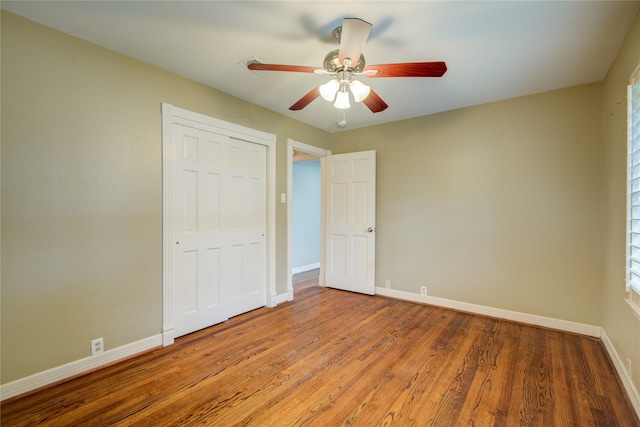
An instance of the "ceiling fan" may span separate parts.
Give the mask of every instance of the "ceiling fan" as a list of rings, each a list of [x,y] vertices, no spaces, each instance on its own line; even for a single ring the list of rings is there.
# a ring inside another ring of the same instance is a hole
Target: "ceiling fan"
[[[334,101],[334,107],[344,110],[350,108],[349,97],[349,91],[356,102],[362,102],[374,113],[384,111],[388,106],[376,92],[359,80],[355,80],[354,76],[365,76],[369,78],[398,77],[440,77],[448,70],[444,61],[386,64],[366,66],[364,55],[361,53],[372,28],[372,24],[358,18],[345,18],[341,27],[336,28],[332,34],[339,44],[339,49],[331,51],[325,56],[323,68],[291,65],[268,64],[256,62],[246,65],[252,71],[280,71],[310,73],[329,75],[334,79],[313,89],[288,108],[295,111],[303,109],[319,96],[330,102]]]

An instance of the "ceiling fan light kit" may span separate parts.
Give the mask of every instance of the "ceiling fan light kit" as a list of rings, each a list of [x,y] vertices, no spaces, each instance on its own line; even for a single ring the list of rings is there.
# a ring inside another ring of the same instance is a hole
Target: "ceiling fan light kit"
[[[334,105],[335,108],[340,109],[346,110],[346,109],[350,108],[350,105],[348,93],[346,90],[342,90],[337,93],[336,98]]]
[[[352,80],[349,85],[349,87],[353,95],[356,102],[362,102],[369,95],[371,90],[370,87],[360,81],[356,80]]]
[[[348,91],[351,91],[353,97],[356,102],[361,102],[370,94],[370,88],[360,81],[351,79],[352,73],[345,71],[339,71],[335,78],[319,86],[320,95],[327,101],[332,102],[335,100],[334,106],[339,109],[345,109],[350,107],[349,100]]]
[[[313,89],[289,108],[291,110],[300,110],[304,108],[319,96],[329,102],[334,102],[334,108],[345,110],[350,108],[349,91],[356,102],[365,104],[374,113],[378,113],[389,107],[369,86],[358,80],[353,79],[354,76],[365,76],[370,78],[393,77],[441,77],[448,69],[443,61],[433,62],[404,63],[375,65],[367,67],[362,51],[371,31],[372,25],[364,20],[353,18],[344,18],[342,26],[335,29],[332,33],[340,45],[339,49],[331,51],[325,56],[323,64],[324,68],[318,68],[302,66],[256,63],[251,63],[246,67],[253,71],[281,71],[310,73],[331,75],[333,79]],[[354,64],[353,58],[359,58]]]
[[[340,83],[334,79],[324,84],[319,87],[320,95],[327,101],[331,102],[335,100],[338,91],[340,87]]]

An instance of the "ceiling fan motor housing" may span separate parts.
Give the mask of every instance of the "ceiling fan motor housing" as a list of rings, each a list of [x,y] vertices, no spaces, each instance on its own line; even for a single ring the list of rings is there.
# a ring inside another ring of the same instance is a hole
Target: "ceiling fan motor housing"
[[[339,49],[330,52],[325,56],[324,61],[324,67],[328,72],[334,73],[341,70],[345,68],[344,64],[340,63],[339,58]],[[359,73],[363,71],[365,67],[365,57],[361,53],[358,62],[354,65],[347,68],[352,69],[347,71]]]

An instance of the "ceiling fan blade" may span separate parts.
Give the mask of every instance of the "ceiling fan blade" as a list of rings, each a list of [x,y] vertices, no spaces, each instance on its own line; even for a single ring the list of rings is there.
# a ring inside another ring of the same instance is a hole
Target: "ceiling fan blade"
[[[389,107],[381,98],[377,93],[372,90],[371,89],[369,94],[362,102],[374,113],[380,112]]]
[[[318,86],[305,95],[299,100],[290,107],[288,109],[294,111],[301,110],[304,108],[319,96],[320,96],[319,87]]]
[[[392,77],[440,77],[448,70],[445,62],[439,61],[437,62],[425,62],[407,63],[387,64],[373,65],[365,67],[363,71],[367,77],[371,78]],[[370,73],[376,69],[378,73]]]
[[[371,31],[372,24],[360,19],[354,18],[345,18],[343,21],[340,39],[339,58],[340,65],[344,65],[344,59],[349,57],[354,65],[358,62],[363,48]]]
[[[254,71],[281,71],[292,72],[313,73],[320,68],[314,67],[303,66],[289,65],[269,64],[259,63],[252,63],[246,66],[248,69]],[[319,69],[323,71],[325,69]]]

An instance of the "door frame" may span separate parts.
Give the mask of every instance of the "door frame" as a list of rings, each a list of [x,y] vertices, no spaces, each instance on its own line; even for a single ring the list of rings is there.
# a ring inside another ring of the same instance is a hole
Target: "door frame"
[[[171,208],[172,204],[171,183],[172,178],[171,163],[171,129],[173,124],[179,124],[215,132],[246,141],[266,146],[266,192],[266,224],[267,228],[266,245],[267,276],[266,281],[266,302],[269,307],[275,306],[276,295],[276,246],[275,242],[276,234],[276,193],[275,189],[276,173],[276,135],[228,122],[174,106],[166,103],[161,103],[162,123],[162,181],[163,247],[162,292],[163,296],[162,325],[162,342],[164,346],[173,344],[175,336],[173,313],[172,252],[172,233]]]
[[[324,240],[325,226],[325,214],[324,169],[324,157],[332,154],[331,150],[327,150],[297,141],[289,138],[287,141],[287,193],[288,197],[287,216],[287,292],[287,301],[293,301],[292,270],[292,221],[293,217],[292,206],[293,164],[293,160],[294,150],[320,157],[321,185],[321,222],[320,275],[319,282],[320,286],[324,286],[324,263],[325,259],[324,248],[325,244]]]

